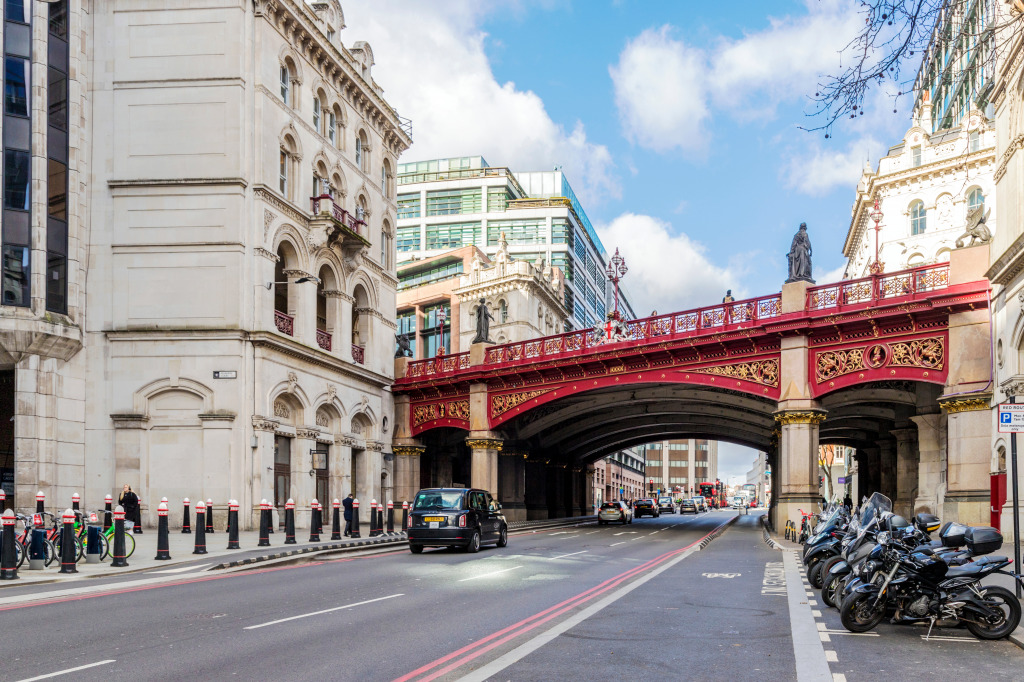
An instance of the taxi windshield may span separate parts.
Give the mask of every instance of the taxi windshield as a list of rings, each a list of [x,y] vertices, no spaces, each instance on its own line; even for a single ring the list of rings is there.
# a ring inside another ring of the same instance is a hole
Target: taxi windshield
[[[463,493],[460,491],[429,491],[420,493],[415,500],[413,510],[458,510],[462,508],[462,499]]]

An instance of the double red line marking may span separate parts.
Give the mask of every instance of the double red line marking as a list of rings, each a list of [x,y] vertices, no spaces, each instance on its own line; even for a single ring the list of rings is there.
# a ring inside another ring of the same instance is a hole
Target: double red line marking
[[[686,551],[699,544],[728,524],[727,522],[685,547],[663,554],[619,575],[609,579],[573,597],[518,622],[423,666],[397,679],[392,682],[407,682],[421,675],[427,676],[419,678],[419,682],[429,682],[528,632],[577,607],[617,587],[628,580],[652,569],[677,555]],[[439,666],[444,666],[437,670],[432,670]]]

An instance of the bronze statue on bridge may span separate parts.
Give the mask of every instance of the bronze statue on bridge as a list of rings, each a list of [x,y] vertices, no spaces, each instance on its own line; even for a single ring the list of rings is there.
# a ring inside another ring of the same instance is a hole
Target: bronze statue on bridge
[[[806,223],[801,223],[798,231],[794,237],[788,254],[789,270],[789,277],[785,282],[805,281],[815,283],[811,276],[812,270],[812,265],[811,261],[812,249],[807,232]]]

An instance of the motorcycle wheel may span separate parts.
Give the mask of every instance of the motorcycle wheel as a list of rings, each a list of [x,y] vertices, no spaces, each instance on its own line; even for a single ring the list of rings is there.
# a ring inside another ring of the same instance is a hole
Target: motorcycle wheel
[[[815,561],[807,572],[808,580],[811,586],[816,589],[821,589],[823,582],[823,569],[825,561],[820,559]]]
[[[841,621],[844,627],[851,632],[860,633],[869,631],[876,627],[885,615],[885,602],[881,601],[876,607],[875,602],[877,595],[854,592],[843,600],[840,610]]]
[[[829,581],[829,575],[833,566],[837,563],[842,560],[840,556],[835,556],[823,561],[820,571],[821,587],[821,597],[826,606],[834,606],[832,599],[832,593],[834,589],[834,583],[839,582],[839,576],[835,576]]]
[[[1019,602],[1011,591],[997,586],[989,586],[981,589],[988,607],[998,610],[1001,614],[984,623],[972,622],[966,622],[965,625],[970,632],[980,639],[993,640],[1006,637],[1015,630],[1021,620],[1021,607]]]

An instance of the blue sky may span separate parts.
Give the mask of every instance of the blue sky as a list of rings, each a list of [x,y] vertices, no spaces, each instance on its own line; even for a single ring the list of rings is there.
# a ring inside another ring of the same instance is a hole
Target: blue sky
[[[841,249],[861,168],[870,157],[872,165],[909,128],[908,98],[904,97],[894,115],[892,99],[882,90],[869,97],[866,114],[833,130],[831,139],[798,129],[816,123],[806,115],[821,75],[838,71],[841,51],[863,23],[856,0],[735,0],[729,3],[670,0],[521,0],[492,3],[458,0],[355,0],[345,3],[345,44],[368,40],[375,55],[374,77],[393,106],[412,120],[414,144],[402,161],[481,153],[490,163],[520,170],[541,170],[562,166],[609,251],[620,247],[631,268],[624,282],[639,315],[656,308],[661,313],[715,303],[729,287],[737,298],[777,292],[786,276],[786,252],[800,222],[807,221],[814,250],[814,272],[819,282],[839,278],[843,261]]]

